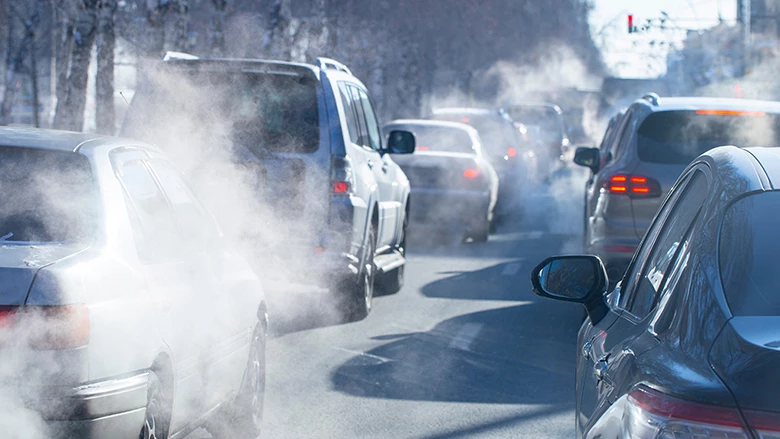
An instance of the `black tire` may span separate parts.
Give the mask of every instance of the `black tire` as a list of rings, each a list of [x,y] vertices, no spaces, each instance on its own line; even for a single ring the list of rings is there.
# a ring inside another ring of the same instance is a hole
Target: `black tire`
[[[212,420],[208,428],[209,432],[217,439],[255,439],[260,435],[263,414],[265,387],[265,335],[259,323],[254,332],[248,360],[241,386],[234,400],[221,412],[216,415],[216,419]]]
[[[170,400],[158,376],[154,371],[150,370],[148,373],[147,403],[144,423],[139,434],[139,439],[168,439],[171,417],[171,407]]]
[[[387,273],[377,274],[376,283],[377,292],[381,293],[383,295],[389,295],[394,294],[400,291],[404,284],[405,278],[405,264]],[[402,238],[398,250],[401,256],[405,256],[407,231],[406,219],[402,228]]]
[[[469,232],[468,237],[470,237],[474,243],[483,243],[488,240],[490,227],[490,222],[486,216],[476,227]]]
[[[336,294],[343,294],[342,306],[341,309],[344,322],[351,322],[361,320],[370,313],[374,291],[376,272],[376,268],[374,263],[374,259],[376,248],[376,236],[373,224],[369,231],[369,235],[367,238],[368,246],[365,250],[364,265],[357,279],[351,278],[343,280],[337,288]]]
[[[498,218],[497,214],[493,211],[489,224],[489,234],[494,234],[497,232],[498,224]]]

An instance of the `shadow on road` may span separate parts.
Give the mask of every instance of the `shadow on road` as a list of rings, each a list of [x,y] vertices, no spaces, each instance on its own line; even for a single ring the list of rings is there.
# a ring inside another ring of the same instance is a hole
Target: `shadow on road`
[[[351,359],[337,369],[332,376],[333,387],[338,391],[361,397],[433,401],[516,404],[560,404],[562,409],[571,409],[573,405],[576,336],[582,314],[576,305],[532,301],[521,305],[467,314],[443,321],[427,332],[384,335],[376,338],[387,343]]]

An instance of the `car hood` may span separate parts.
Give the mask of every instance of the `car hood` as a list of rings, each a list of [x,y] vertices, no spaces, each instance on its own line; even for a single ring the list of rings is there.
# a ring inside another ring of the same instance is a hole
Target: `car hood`
[[[37,244],[33,245],[11,244],[0,245],[0,305],[21,305],[25,303],[29,291],[36,274],[42,268],[83,250],[85,245],[55,244]]]
[[[777,374],[780,369],[780,316],[758,316],[754,317],[733,317],[725,326],[716,339],[710,352],[710,365],[721,378],[730,390],[741,408],[755,410],[780,412],[780,399],[776,398],[780,391],[780,379]]]

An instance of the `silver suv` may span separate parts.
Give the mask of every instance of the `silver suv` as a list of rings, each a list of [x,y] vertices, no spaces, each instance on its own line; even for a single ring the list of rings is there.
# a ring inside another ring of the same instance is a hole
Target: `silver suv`
[[[575,154],[574,163],[590,168],[593,172],[586,186],[584,251],[598,255],[605,262],[610,280],[614,282],[621,277],[636,248],[670,188],[687,165],[707,150],[723,145],[746,146],[780,146],[780,103],[776,102],[693,97],[661,98],[655,94],[648,94],[632,104],[622,113],[613,118],[600,148],[580,147]]]

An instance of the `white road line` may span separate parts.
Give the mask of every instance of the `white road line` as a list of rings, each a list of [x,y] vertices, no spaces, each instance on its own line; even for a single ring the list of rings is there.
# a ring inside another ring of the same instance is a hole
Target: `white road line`
[[[471,344],[483,327],[483,323],[465,323],[453,338],[449,344],[449,348],[454,349],[464,350],[468,351]]]
[[[354,350],[349,349],[336,346],[333,346],[335,349],[355,355],[360,356],[366,357],[374,360],[380,363],[386,363],[392,361],[390,359],[360,351]]]
[[[543,232],[541,231],[533,231],[529,233],[529,239],[539,239],[543,236]]]
[[[511,276],[515,275],[518,271],[521,265],[520,263],[510,263],[506,265],[505,266],[501,273],[502,276]]]

